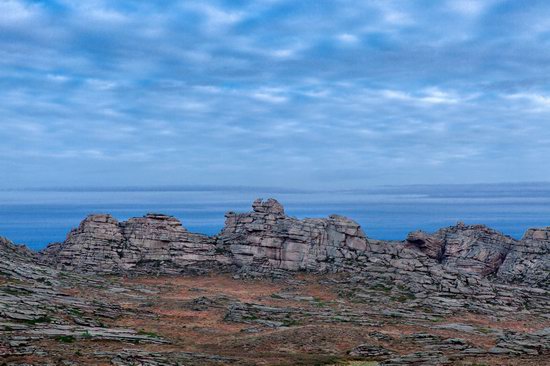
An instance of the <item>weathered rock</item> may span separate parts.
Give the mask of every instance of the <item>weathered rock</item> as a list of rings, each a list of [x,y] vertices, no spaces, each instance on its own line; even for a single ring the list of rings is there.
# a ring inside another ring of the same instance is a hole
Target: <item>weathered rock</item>
[[[273,278],[286,278],[291,271],[327,272],[364,272],[372,279],[398,282],[414,293],[428,293],[436,291],[470,296],[475,294],[493,298],[495,291],[483,279],[549,288],[550,246],[550,229],[530,229],[520,242],[482,225],[457,225],[429,234],[420,231],[411,233],[405,242],[387,242],[368,239],[356,222],[336,214],[324,219],[299,219],[287,216],[282,205],[274,199],[263,200],[259,199],[252,204],[253,211],[246,213],[227,212],[225,226],[218,236],[212,237],[188,232],[176,218],[158,214],[152,214],[119,222],[109,215],[91,215],[71,232],[63,243],[54,243],[39,254],[42,259],[58,268],[108,273],[162,273],[167,274],[209,271],[213,269],[227,268],[233,270],[235,275],[243,278],[269,275]],[[11,249],[25,256],[25,248]]]
[[[264,201],[260,199],[255,200],[252,205],[253,211],[256,212],[276,215],[281,217],[285,216],[284,208],[278,201],[272,198],[270,198]]]
[[[510,332],[506,332],[501,336],[496,345],[491,351],[492,353],[499,354],[530,355],[550,355],[550,328],[545,328],[538,331],[530,333]]]
[[[392,354],[392,352],[380,346],[366,343],[357,346],[349,352],[350,356],[359,357],[365,357],[370,358],[384,356]]]
[[[149,352],[144,350],[134,349],[127,349],[120,352],[97,352],[93,355],[99,358],[105,358],[109,359],[111,364],[117,366],[160,366],[183,365],[224,365],[237,363],[237,360],[230,358],[213,355],[187,352]]]
[[[326,219],[309,219],[299,220],[285,215],[282,207],[274,198],[266,201],[256,200],[253,205],[253,212],[239,214],[231,212],[227,213],[225,226],[218,239],[221,244],[231,255],[235,263],[239,266],[263,267],[267,272],[274,269],[297,270],[304,270],[320,272],[329,270],[346,258],[355,258],[357,254],[366,250],[367,242],[365,234],[357,223],[343,216],[333,215]]]
[[[92,215],[86,218],[77,229],[72,230],[64,242],[50,245],[41,253],[45,261],[63,269],[75,269],[81,271],[104,272],[122,272],[130,270],[138,270],[144,266],[150,270],[156,267],[160,272],[165,272],[199,262],[210,261],[216,261],[223,262],[216,253],[214,240],[204,235],[191,233],[186,230],[176,218],[170,216],[155,214],[149,214],[141,218],[132,218],[124,222],[119,222],[110,215]]]
[[[482,225],[465,225],[460,223],[455,226],[442,229],[431,235],[423,232],[414,232],[409,235],[406,241],[406,246],[418,249],[434,259],[448,267],[464,272],[485,276],[496,273],[512,247],[516,245],[516,240]]]
[[[400,242],[365,241],[367,250],[359,250],[342,245],[339,250],[350,254],[321,266],[340,273],[293,276],[291,271],[271,266],[271,272],[288,274],[275,282],[255,280],[235,281],[236,274],[214,274],[204,277],[166,277],[124,278],[61,271],[39,262],[23,248],[4,240],[0,244],[0,358],[6,365],[76,365],[99,364],[131,365],[304,364],[332,364],[336,358],[354,363],[377,361],[380,365],[508,364],[546,364],[549,354],[550,298],[546,289],[497,283],[491,277],[483,278],[474,274],[453,269],[415,248],[408,248]],[[155,214],[155,218],[129,219],[130,224],[107,225],[121,234],[123,250],[136,247],[136,255],[147,254],[154,263],[175,268],[188,261],[173,261],[163,248],[187,234],[176,222]],[[219,239],[213,250],[225,260],[236,260],[230,248]],[[278,216],[280,222],[308,221],[287,218],[280,210],[267,209],[257,214]],[[253,266],[244,265],[236,271],[240,274],[262,272]],[[136,265],[120,272],[125,274],[144,269],[143,258]],[[82,231],[91,235],[87,243],[97,246],[95,230]],[[63,243],[49,248],[51,256],[65,248]],[[325,230],[333,221],[326,219],[319,227]],[[98,222],[100,228],[110,220],[106,217]],[[199,267],[211,261],[195,261]]]
[[[525,234],[521,241],[514,245],[499,269],[498,274],[498,278],[506,282],[531,285],[547,288],[550,288],[550,227],[542,229],[529,229]]]

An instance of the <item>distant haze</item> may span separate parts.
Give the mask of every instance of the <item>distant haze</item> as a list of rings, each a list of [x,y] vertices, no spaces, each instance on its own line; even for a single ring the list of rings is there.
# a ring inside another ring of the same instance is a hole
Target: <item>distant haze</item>
[[[324,1],[314,0],[214,1],[0,0],[0,188],[46,187],[215,185],[283,187],[297,189],[361,189],[383,184],[517,182],[550,180],[550,3],[546,1],[490,0],[417,1],[409,0]]]

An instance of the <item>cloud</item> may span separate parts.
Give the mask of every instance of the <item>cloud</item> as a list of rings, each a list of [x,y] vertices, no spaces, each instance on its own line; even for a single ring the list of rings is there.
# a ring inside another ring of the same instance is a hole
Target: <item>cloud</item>
[[[480,16],[486,9],[490,2],[486,0],[464,0],[460,1],[449,1],[449,8],[458,13],[462,15],[474,17]]]
[[[516,94],[505,95],[505,98],[512,100],[521,100],[526,101],[538,106],[545,107],[550,107],[550,96],[545,95],[536,93],[514,93]]]
[[[28,22],[40,16],[40,10],[38,6],[29,4],[16,0],[7,0],[0,2],[0,25],[6,26],[7,25],[14,25]]]
[[[251,2],[216,1],[112,2],[97,0],[39,2],[7,0],[0,3],[0,158],[12,166],[33,167],[35,173],[17,176],[21,187],[42,179],[58,186],[66,181],[88,185],[107,180],[124,184],[172,184],[182,181],[195,183],[260,184],[306,187],[329,186],[338,187],[400,182],[417,183],[448,181],[522,180],[522,174],[509,175],[510,166],[519,167],[534,180],[550,179],[544,168],[550,138],[548,78],[550,67],[544,19],[550,14],[550,5],[540,2],[520,5],[510,1],[470,1],[414,2],[401,0],[371,1],[356,3],[282,0]]]
[[[359,41],[358,37],[352,34],[346,33],[341,33],[343,34],[339,34],[336,38],[343,43],[349,44],[353,44],[358,42]]]
[[[386,98],[421,104],[437,105],[438,104],[456,104],[465,102],[476,97],[476,95],[469,95],[461,96],[453,91],[444,91],[436,87],[429,87],[413,94],[394,90],[385,90],[381,91],[381,95]]]

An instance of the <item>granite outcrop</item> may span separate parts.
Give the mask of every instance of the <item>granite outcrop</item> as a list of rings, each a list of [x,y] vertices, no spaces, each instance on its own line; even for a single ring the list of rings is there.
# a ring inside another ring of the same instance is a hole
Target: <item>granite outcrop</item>
[[[504,235],[483,225],[466,225],[461,222],[454,226],[440,230],[432,234],[427,234],[421,231],[410,233],[406,240],[406,246],[418,249],[448,268],[454,268],[462,272],[485,276],[491,275],[496,273],[510,251],[518,243],[512,238]]]
[[[550,280],[550,229],[530,229],[520,241],[482,225],[466,225],[462,223],[430,233],[420,231],[411,232],[404,242],[379,241],[367,237],[358,223],[346,217],[335,215],[324,218],[298,219],[287,215],[282,205],[274,199],[258,200],[252,203],[252,211],[243,213],[227,212],[224,227],[219,234],[211,237],[190,232],[174,217],[158,214],[152,214],[119,222],[110,215],[91,215],[82,222],[79,227],[71,231],[64,243],[53,243],[39,254],[43,261],[58,268],[84,272],[125,273],[183,273],[192,268],[205,270],[224,269],[248,276],[267,275],[277,276],[296,271],[321,273],[332,272],[368,272],[409,282],[420,291],[444,287],[460,292],[469,292],[468,288],[482,280],[494,283],[523,284],[536,287],[548,288]]]
[[[89,215],[78,227],[69,233],[67,239],[62,243],[54,243],[41,252],[44,261],[60,269],[75,270],[83,272],[122,272],[136,270],[169,272],[173,269],[204,262],[215,262],[224,263],[223,259],[216,253],[214,240],[206,235],[191,233],[181,225],[180,221],[173,217],[159,214],[148,214],[143,217],[130,219],[126,221],[119,222],[110,215],[103,214]]]
[[[226,214],[225,226],[217,239],[221,247],[227,251],[237,266],[261,266],[268,270],[271,269],[319,271],[326,271],[333,268],[344,259],[356,258],[358,254],[365,251],[367,247],[367,239],[358,223],[343,216],[333,215],[325,219],[307,219],[301,220],[286,216],[283,208],[275,199],[269,199],[265,201],[257,200],[252,205],[253,211],[249,213],[238,213],[230,212]]]
[[[532,228],[526,232],[522,239],[513,246],[500,267],[497,274],[499,279],[509,283],[522,284],[540,287],[550,288],[550,227],[538,229]]]

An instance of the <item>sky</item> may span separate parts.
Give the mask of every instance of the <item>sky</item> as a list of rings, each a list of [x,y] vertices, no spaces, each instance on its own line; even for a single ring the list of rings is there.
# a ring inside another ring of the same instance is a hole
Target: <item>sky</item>
[[[550,5],[549,1],[485,0],[428,1],[256,0],[198,1],[0,0],[0,188],[46,187],[175,185],[190,184],[310,188],[359,189],[375,185],[550,181]]]

